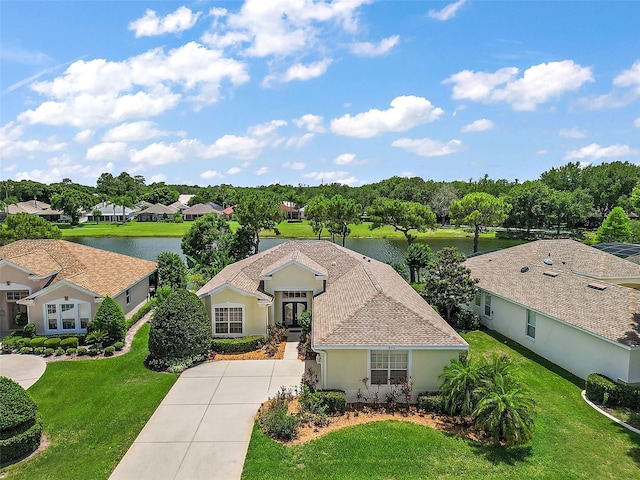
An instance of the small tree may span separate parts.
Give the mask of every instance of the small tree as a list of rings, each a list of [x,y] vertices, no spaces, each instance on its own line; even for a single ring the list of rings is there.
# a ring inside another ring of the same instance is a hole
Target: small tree
[[[418,243],[412,243],[408,248],[405,254],[405,261],[409,269],[410,277],[410,283],[416,283],[416,272],[417,274],[417,281],[420,282],[420,270],[428,266],[429,262],[432,261],[433,257],[432,251],[429,245]]]
[[[385,225],[392,226],[395,230],[403,233],[410,246],[416,238],[411,232],[413,230],[420,232],[424,232],[429,228],[434,229],[436,226],[436,217],[429,207],[420,203],[411,201],[407,202],[399,200],[384,198],[379,198],[374,201],[373,205],[366,209],[371,221],[371,229],[379,228]]]
[[[158,270],[158,288],[167,285],[175,290],[183,288],[186,288],[186,274],[187,276],[186,266],[180,255],[170,252],[162,252],[157,256]]]
[[[159,305],[152,321],[149,336],[149,365],[162,369],[174,367],[175,371],[186,368],[206,358],[210,352],[212,329],[203,304],[196,295],[186,290],[182,289],[174,292],[163,302]]]
[[[472,301],[478,291],[477,286],[478,280],[471,277],[471,272],[463,263],[467,258],[453,247],[445,247],[439,251],[437,260],[429,262],[429,274],[425,279],[425,287],[422,294],[429,303],[437,308],[439,313],[444,316],[446,321],[453,326],[459,328],[466,328],[462,321],[464,317],[462,306]]]
[[[466,195],[460,200],[454,200],[451,204],[450,215],[457,225],[464,224],[473,226],[474,230],[474,253],[478,252],[478,247],[479,235],[486,226],[493,226],[502,224],[505,220],[512,206],[501,199],[487,193],[481,192],[475,192]]]
[[[439,378],[443,380],[440,390],[442,396],[444,408],[449,414],[453,415],[470,416],[474,411],[477,404],[477,397],[476,390],[480,384],[482,376],[482,372],[477,364],[468,359],[463,360],[452,360],[450,364],[446,366]]]
[[[105,341],[108,345],[118,342],[124,342],[126,330],[125,327],[125,316],[119,304],[109,296],[106,296],[101,303],[94,318],[88,325],[88,332],[100,331],[105,332],[107,337]]]
[[[321,239],[322,232],[328,221],[328,215],[327,208],[328,200],[322,195],[318,195],[309,200],[309,201],[305,207],[305,218],[309,220],[313,233],[318,235],[318,240]]]
[[[628,241],[632,234],[631,221],[627,215],[621,207],[617,206],[609,213],[597,231],[595,239],[597,243],[616,242],[624,242]]]
[[[102,211],[98,209],[94,209],[92,212],[92,216],[93,216],[96,223],[97,224],[98,224],[102,215]]]
[[[362,211],[361,205],[350,199],[346,198],[339,194],[336,194],[327,201],[326,206],[327,221],[329,230],[334,238],[336,234],[342,237],[342,245],[344,248],[346,238],[351,232],[349,226],[351,224],[360,224],[360,215]]]
[[[61,233],[60,229],[42,218],[36,215],[25,213],[18,213],[7,216],[5,220],[5,228],[0,228],[0,244],[4,244],[23,239],[40,239],[44,238],[55,239],[61,238]]]

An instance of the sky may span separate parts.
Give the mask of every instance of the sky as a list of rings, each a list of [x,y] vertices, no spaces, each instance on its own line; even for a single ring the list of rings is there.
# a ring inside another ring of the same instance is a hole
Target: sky
[[[521,181],[537,179],[542,172],[570,161],[586,165],[619,160],[638,163],[640,154],[640,1],[472,1],[276,0],[161,2],[129,1],[1,1],[0,10],[0,179],[58,182],[65,178],[92,186],[101,173],[141,175],[150,183],[252,186],[273,184],[312,185],[336,182],[357,186],[395,176],[417,176],[438,181],[467,180],[485,176]]]

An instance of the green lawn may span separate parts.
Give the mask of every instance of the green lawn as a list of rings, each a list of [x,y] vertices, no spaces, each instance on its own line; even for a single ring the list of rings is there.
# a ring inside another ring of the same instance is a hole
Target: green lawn
[[[101,223],[85,223],[72,228],[69,224],[56,224],[61,228],[63,237],[76,236],[103,236],[126,237],[182,237],[189,229],[194,222],[173,223],[153,222],[139,222],[133,221],[123,224]],[[404,239],[404,235],[388,226],[373,230],[369,229],[370,222],[357,225],[351,225],[351,233],[350,238],[362,237],[379,238],[397,238]],[[283,222],[277,226],[281,237],[288,238],[312,238],[316,237],[313,233],[311,227],[307,221],[293,223]],[[434,231],[430,230],[424,233],[411,232],[420,238],[434,237],[449,238],[470,237],[471,234],[459,228],[440,228]],[[262,233],[263,238],[276,236],[275,232],[267,230]],[[329,239],[330,235],[326,229],[323,233],[323,238]],[[238,222],[230,222],[232,229],[237,228]],[[493,237],[494,233],[481,234],[485,237]]]
[[[593,410],[579,397],[584,382],[501,336],[474,331],[464,336],[471,346],[471,355],[506,354],[519,364],[519,378],[529,389],[538,406],[535,437],[531,445],[509,449],[480,444],[425,427],[399,422],[384,422],[358,426],[334,432],[304,445],[285,447],[271,440],[255,426],[244,467],[243,479],[413,479],[420,478],[571,479],[640,479],[640,436],[621,427]]]
[[[147,351],[149,326],[145,324],[136,335],[131,351],[121,356],[109,359],[49,363],[43,377],[28,391],[39,407],[44,429],[51,442],[48,448],[31,459],[0,470],[0,478],[33,480],[37,479],[74,480],[107,479],[154,411],[176,380],[178,375],[157,373],[146,369],[143,364]]]

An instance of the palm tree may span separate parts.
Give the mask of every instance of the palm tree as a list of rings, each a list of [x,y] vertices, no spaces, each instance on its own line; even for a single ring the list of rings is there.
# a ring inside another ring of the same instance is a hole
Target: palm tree
[[[476,391],[481,384],[482,376],[482,370],[478,364],[469,360],[452,360],[450,364],[445,367],[443,373],[438,377],[444,380],[440,388],[440,393],[443,399],[444,408],[449,414],[454,415],[469,416],[474,412],[477,402],[477,395]]]
[[[503,441],[507,446],[524,444],[529,442],[533,436],[535,428],[534,418],[535,414],[535,401],[527,396],[523,389],[511,375],[498,375],[492,379],[485,378],[476,391],[480,399],[473,413],[476,418],[476,423],[484,430],[491,434],[493,442],[497,444]]]

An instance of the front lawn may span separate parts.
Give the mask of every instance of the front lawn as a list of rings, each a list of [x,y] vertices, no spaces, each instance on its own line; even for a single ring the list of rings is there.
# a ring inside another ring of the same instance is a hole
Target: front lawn
[[[130,352],[115,358],[95,360],[59,362],[48,363],[44,376],[27,391],[38,405],[45,433],[51,442],[48,448],[30,460],[0,470],[0,478],[15,479],[87,480],[92,479],[107,479],[145,424],[176,380],[178,375],[153,372],[144,367],[143,361],[147,353],[149,326],[145,324],[135,336]]]
[[[428,428],[401,422],[382,422],[358,426],[334,432],[309,443],[287,448],[269,438],[255,425],[244,468],[243,479],[357,479],[476,478],[553,479],[596,478],[625,479],[640,478],[640,436],[617,425],[588,406],[580,396],[584,382],[520,346],[498,335],[481,332],[472,332],[463,336],[469,342],[471,355],[508,355],[519,366],[518,377],[522,384],[527,386],[538,407],[535,435],[531,445],[509,449],[481,444]]]

